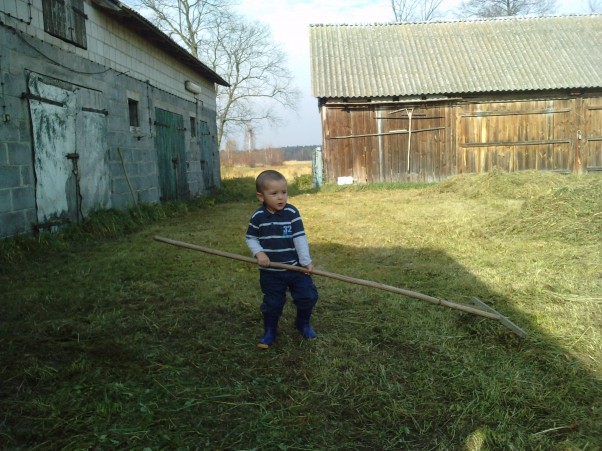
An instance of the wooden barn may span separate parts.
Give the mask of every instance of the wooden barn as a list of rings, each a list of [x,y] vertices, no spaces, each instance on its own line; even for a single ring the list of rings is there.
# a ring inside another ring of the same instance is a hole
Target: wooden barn
[[[368,25],[311,25],[310,30],[312,93],[318,99],[322,125],[325,181],[335,182],[341,177],[352,177],[355,183],[407,181],[431,182],[466,173],[484,173],[495,168],[506,171],[541,170],[582,173],[602,170],[602,15],[507,18],[480,20]]]

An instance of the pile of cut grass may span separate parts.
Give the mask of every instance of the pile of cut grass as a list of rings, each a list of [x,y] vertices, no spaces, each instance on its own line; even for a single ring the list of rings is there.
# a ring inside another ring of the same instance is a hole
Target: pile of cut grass
[[[508,174],[497,171],[484,175],[470,175],[455,177],[441,183],[437,188],[441,193],[452,192],[459,195],[483,201],[492,200],[516,200],[521,202],[521,208],[499,221],[493,229],[503,233],[519,234],[544,239],[566,239],[584,242],[595,240],[602,241],[602,178],[596,174],[587,176],[565,175],[560,173],[527,171]]]
[[[602,415],[600,305],[602,264],[598,243],[568,239],[565,227],[556,228],[548,240],[535,228],[519,233],[503,233],[500,222],[523,219],[529,227],[528,204],[560,190],[547,174],[498,175],[454,179],[428,189],[336,190],[302,194],[290,199],[302,212],[316,267],[394,285],[462,303],[477,295],[531,334],[523,341],[496,322],[380,291],[315,277],[321,296],[313,321],[320,338],[304,342],[293,327],[293,305],[286,305],[276,346],[264,353],[254,346],[261,332],[257,268],[248,265],[154,242],[155,234],[245,255],[244,234],[249,216],[257,205],[253,190],[248,198],[206,202],[202,209],[188,205],[177,213],[129,228],[113,225],[89,229],[86,235],[52,236],[29,243],[23,258],[11,259],[0,276],[0,373],[4,381],[0,388],[0,449],[344,449],[599,449],[602,445],[599,419]],[[570,205],[581,205],[578,213],[562,218],[567,224],[597,219],[589,204],[590,179],[562,178]],[[224,189],[243,193],[234,180]],[[108,236],[104,229],[123,231]]]

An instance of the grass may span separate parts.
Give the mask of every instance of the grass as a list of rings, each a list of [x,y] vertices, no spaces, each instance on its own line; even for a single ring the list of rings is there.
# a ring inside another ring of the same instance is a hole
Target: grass
[[[602,447],[601,329],[602,257],[602,201],[600,176],[577,177],[541,173],[496,174],[462,177],[419,189],[331,187],[315,192],[293,177],[291,202],[302,212],[316,268],[376,281],[463,303],[476,295],[530,333],[523,341],[496,322],[377,290],[316,277],[321,298],[312,321],[320,337],[312,342],[302,341],[292,324],[294,312],[290,304],[286,307],[277,344],[265,353],[254,348],[261,331],[257,269],[251,265],[157,243],[155,234],[247,256],[243,238],[249,216],[255,207],[251,174],[228,180],[215,198],[124,213],[104,212],[98,220],[66,234],[1,242],[0,317],[0,448],[21,450],[190,449],[335,450],[392,449],[483,450],[498,449],[591,450]]]

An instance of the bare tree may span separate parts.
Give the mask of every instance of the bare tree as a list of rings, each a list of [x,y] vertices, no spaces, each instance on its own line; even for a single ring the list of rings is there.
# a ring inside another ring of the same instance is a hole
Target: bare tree
[[[588,3],[588,12],[591,13],[598,13],[602,12],[602,0],[589,0]]]
[[[526,15],[543,15],[555,12],[556,6],[556,0],[464,0],[459,7],[460,15],[464,17],[496,17]]]
[[[201,54],[205,62],[229,82],[231,87],[218,86],[217,92],[218,100],[218,145],[231,130],[256,128],[265,121],[276,125],[280,120],[277,111],[277,105],[294,111],[300,95],[293,83],[293,77],[287,67],[286,53],[273,41],[270,31],[265,24],[257,22],[253,23],[231,17],[227,20],[217,20],[212,28],[211,45],[204,48]]]
[[[438,15],[438,10],[443,0],[391,0],[391,5],[396,22],[427,21],[435,19]]]
[[[396,22],[408,22],[413,20],[415,16],[420,0],[391,0],[391,5],[394,15]]]
[[[229,15],[234,2],[226,0],[222,1],[216,0],[134,0],[135,6],[141,6],[143,11],[150,11],[149,20],[156,26],[182,45],[194,56],[198,58],[198,47],[200,39],[208,33],[216,17]]]
[[[422,14],[422,20],[427,21],[435,19],[439,15],[438,10],[441,5],[443,0],[424,0],[421,8]]]
[[[137,4],[150,21],[189,51],[194,56],[201,59],[229,83],[230,87],[217,86],[217,103],[218,147],[230,130],[250,126],[258,128],[262,122],[278,123],[279,119],[276,105],[295,110],[300,92],[293,86],[293,78],[286,66],[286,56],[281,48],[274,42],[267,24],[251,23],[231,11],[237,0],[137,0]]]

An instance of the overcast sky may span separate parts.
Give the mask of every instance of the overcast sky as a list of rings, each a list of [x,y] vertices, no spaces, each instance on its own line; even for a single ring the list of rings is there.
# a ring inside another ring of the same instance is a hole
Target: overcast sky
[[[283,113],[286,123],[276,128],[265,127],[256,131],[256,147],[300,145],[321,145],[321,127],[316,98],[311,96],[310,64],[309,57],[309,24],[361,24],[393,22],[393,14],[388,0],[242,0],[238,11],[250,19],[267,23],[270,27],[275,40],[281,44],[289,59],[289,68],[295,77],[296,85],[302,94],[297,113]],[[558,14],[582,14],[587,12],[587,0],[557,0]],[[452,12],[460,0],[443,0],[442,9]],[[242,147],[242,135],[236,139]]]

